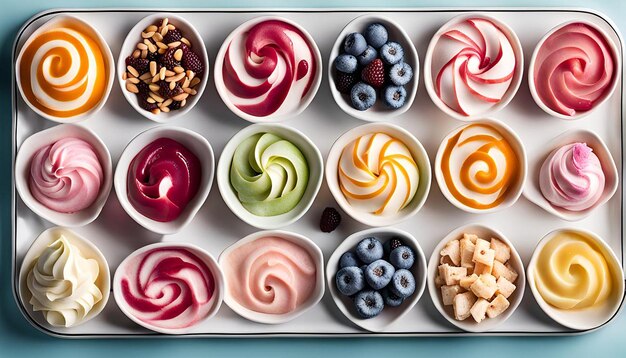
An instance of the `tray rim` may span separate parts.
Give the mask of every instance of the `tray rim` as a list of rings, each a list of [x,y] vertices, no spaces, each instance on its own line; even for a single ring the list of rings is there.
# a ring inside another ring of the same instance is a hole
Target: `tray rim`
[[[626,289],[623,293],[619,308],[609,320],[600,326],[591,329],[574,331],[566,328],[562,331],[549,332],[515,331],[493,331],[474,333],[454,330],[443,332],[370,332],[366,331],[354,333],[304,333],[282,332],[248,333],[190,333],[179,335],[168,335],[152,332],[129,334],[124,333],[116,334],[77,334],[56,332],[50,328],[41,325],[31,318],[18,296],[19,283],[16,278],[17,270],[16,240],[17,196],[15,184],[15,161],[18,148],[17,139],[17,102],[18,96],[15,78],[15,61],[18,51],[18,44],[25,30],[32,25],[34,21],[47,16],[71,12],[78,13],[110,12],[127,13],[139,12],[206,13],[262,13],[275,12],[298,13],[320,13],[395,12],[542,12],[560,12],[583,13],[595,16],[611,27],[619,41],[619,47],[623,61],[626,48],[623,37],[617,25],[603,12],[585,7],[544,7],[468,6],[464,7],[319,7],[309,7],[296,8],[290,7],[247,7],[243,8],[197,7],[184,7],[151,9],[146,7],[132,7],[126,8],[106,7],[52,8],[38,12],[26,20],[17,32],[12,44],[11,59],[11,99],[12,107],[11,126],[12,130],[11,191],[11,287],[14,300],[24,318],[37,330],[49,336],[62,339],[112,339],[177,338],[197,339],[206,338],[338,338],[391,337],[512,337],[535,336],[539,337],[558,336],[577,336],[591,333],[608,325],[622,312],[626,298]],[[626,96],[624,85],[626,70],[623,66],[621,76],[620,126],[621,146],[621,167],[622,177],[626,166],[625,156],[626,152],[624,117],[624,103]],[[623,187],[623,178],[619,178],[621,193],[621,225],[620,229],[621,241],[621,267],[625,271],[624,234],[624,222],[626,218],[624,207],[626,192]]]

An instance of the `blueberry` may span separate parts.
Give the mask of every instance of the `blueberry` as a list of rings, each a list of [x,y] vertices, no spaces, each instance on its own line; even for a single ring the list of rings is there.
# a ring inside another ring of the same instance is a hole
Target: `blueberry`
[[[354,32],[348,35],[347,36],[344,42],[344,49],[346,53],[356,56],[361,55],[365,51],[367,47],[367,43],[365,39],[362,34]]]
[[[368,26],[364,32],[364,36],[368,44],[372,46],[377,49],[384,45],[388,40],[388,34],[387,30],[383,24],[377,23],[373,23]]]
[[[385,305],[392,307],[396,307],[400,306],[403,302],[404,298],[398,296],[392,292],[391,291],[387,286],[386,288],[384,288],[380,291],[384,301]]]
[[[365,286],[365,282],[362,270],[357,267],[346,267],[341,269],[337,272],[335,280],[337,288],[343,295],[349,296],[353,295],[362,290]]]
[[[355,298],[354,304],[358,315],[365,319],[373,318],[381,313],[384,307],[384,303],[382,295],[376,291],[366,290],[358,293]]]
[[[392,66],[389,72],[389,77],[392,83],[396,85],[401,86],[406,85],[410,81],[413,76],[413,71],[410,65],[404,62],[396,64]]]
[[[388,42],[381,47],[380,52],[380,56],[384,63],[388,65],[392,65],[398,63],[403,60],[404,53],[403,49],[399,43],[393,42]]]
[[[405,298],[410,296],[415,292],[416,286],[415,279],[411,272],[405,269],[402,269],[395,271],[389,285],[391,292],[400,297]]]
[[[381,259],[369,264],[367,268],[364,273],[365,279],[368,285],[372,288],[376,290],[382,289],[390,283],[395,272],[394,268],[391,264],[386,261]]]
[[[404,242],[398,237],[394,237],[388,240],[383,244],[384,252],[387,255],[392,251],[397,248],[404,245]]]
[[[358,62],[361,66],[365,66],[377,58],[378,52],[372,46],[368,46],[366,50],[361,54],[357,56]]]
[[[370,108],[375,104],[376,100],[376,93],[375,89],[371,86],[362,82],[360,82],[352,87],[351,93],[351,99],[353,107],[358,110],[362,111],[366,110]]]
[[[390,252],[389,258],[389,262],[397,269],[410,269],[413,265],[415,261],[415,256],[412,249],[407,246],[401,246]]]
[[[349,54],[342,54],[337,56],[334,62],[335,68],[339,71],[346,73],[352,73],[356,71],[357,67],[357,58]]]
[[[384,102],[389,108],[396,109],[401,108],[405,104],[406,98],[407,93],[405,88],[401,86],[387,86],[383,91],[383,98]]]
[[[366,237],[357,244],[356,250],[356,255],[363,263],[368,264],[373,262],[382,258],[384,253],[382,245],[380,241],[373,237]]]
[[[351,267],[356,267],[360,266],[360,263],[358,257],[352,252],[348,251],[343,254],[340,258],[339,262],[339,266],[340,268]]]

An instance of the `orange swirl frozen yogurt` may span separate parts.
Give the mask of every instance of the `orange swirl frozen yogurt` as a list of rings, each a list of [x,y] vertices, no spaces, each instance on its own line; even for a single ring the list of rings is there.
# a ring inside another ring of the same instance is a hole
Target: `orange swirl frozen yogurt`
[[[52,28],[42,32],[31,38],[22,50],[20,57],[19,79],[23,95],[28,102],[42,112],[54,117],[67,118],[84,114],[99,105],[107,90],[109,74],[108,61],[93,30],[77,21],[72,21],[68,19],[59,22]]]
[[[344,148],[339,161],[338,172],[340,188],[346,199],[355,209],[377,215],[387,215],[397,213],[409,204],[415,195],[419,182],[418,166],[407,146],[399,140],[384,133],[371,133],[358,138]]]
[[[268,314],[286,314],[297,310],[311,297],[316,287],[316,275],[318,268],[314,260],[305,248],[289,240],[273,236],[267,236],[243,244],[232,251],[225,257],[222,267],[228,283],[228,293],[238,304],[252,311]]]
[[[516,153],[508,142],[497,129],[488,124],[478,123],[465,126],[448,140],[441,157],[441,171],[446,186],[452,196],[462,204],[474,209],[483,210],[495,207],[502,203],[518,178],[521,165]]]

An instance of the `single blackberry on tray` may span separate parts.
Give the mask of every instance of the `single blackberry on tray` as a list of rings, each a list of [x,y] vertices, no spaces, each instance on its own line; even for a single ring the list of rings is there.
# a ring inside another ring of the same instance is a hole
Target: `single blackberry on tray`
[[[339,225],[341,221],[341,216],[337,210],[331,207],[326,207],[323,212],[320,221],[320,227],[321,231],[326,232],[331,232],[335,230]]]

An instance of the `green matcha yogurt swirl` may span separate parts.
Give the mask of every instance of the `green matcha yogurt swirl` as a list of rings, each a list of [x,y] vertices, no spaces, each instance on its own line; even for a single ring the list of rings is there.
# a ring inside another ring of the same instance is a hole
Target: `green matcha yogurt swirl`
[[[309,176],[309,167],[306,159],[298,147],[284,139],[271,133],[258,133],[249,137],[239,144],[234,153],[230,171],[230,182],[243,206],[251,213],[260,216],[274,216],[286,213],[293,209],[300,201],[307,187]]]

